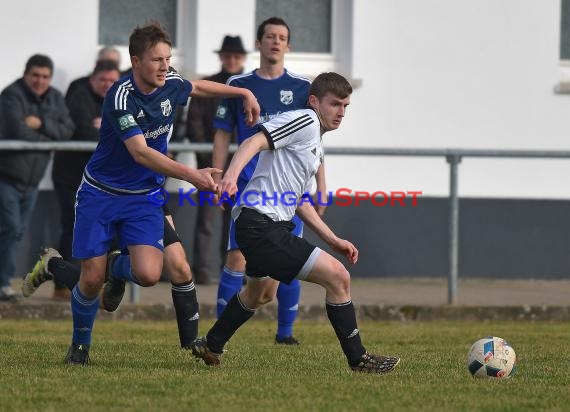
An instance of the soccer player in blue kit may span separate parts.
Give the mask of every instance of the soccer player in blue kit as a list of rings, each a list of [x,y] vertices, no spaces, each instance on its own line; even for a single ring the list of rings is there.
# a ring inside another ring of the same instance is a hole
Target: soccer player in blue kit
[[[260,123],[266,122],[280,113],[306,107],[311,81],[286,70],[284,66],[284,54],[289,51],[290,31],[285,21],[278,17],[272,17],[262,22],[258,28],[256,46],[260,53],[260,68],[248,73],[231,77],[226,84],[249,89],[256,96],[261,108]],[[233,131],[237,130],[237,138],[240,145],[247,139],[258,131],[257,125],[252,126],[247,124],[243,114],[242,102],[238,99],[224,99],[220,104],[213,124],[218,129],[214,138],[213,167],[223,168],[226,163],[229,145]],[[225,265],[220,276],[217,299],[217,314],[219,318],[230,299],[241,290],[246,263],[235,239],[235,223],[231,221],[227,255]],[[293,324],[296,318],[300,296],[300,282],[294,278],[290,284],[281,283],[276,294],[278,302],[278,327],[275,343],[297,345],[298,341],[292,336]],[[256,168],[257,155],[243,170],[238,181],[239,191],[243,190]],[[323,166],[317,174],[317,192],[326,193]],[[303,224],[299,218],[294,217],[295,228],[293,233],[298,236],[302,236]],[[318,202],[318,211],[321,216],[324,211],[324,202]],[[214,176],[215,181],[221,176]]]
[[[82,182],[77,194],[73,246],[73,256],[81,260],[81,273],[79,282],[72,291],[71,304],[73,319],[72,343],[64,360],[66,364],[88,365],[93,326],[99,304],[99,293],[102,287],[107,269],[107,252],[113,239],[117,236],[121,249],[128,249],[129,254],[116,257],[112,262],[110,288],[106,288],[102,303],[106,308],[118,305],[124,291],[124,280],[130,280],[142,286],[152,286],[160,279],[163,263],[163,212],[161,207],[148,199],[160,195],[166,176],[174,177],[191,183],[201,190],[216,190],[212,174],[222,172],[214,168],[196,169],[190,168],[167,157],[167,137],[173,125],[176,106],[186,104],[189,96],[212,97],[242,97],[247,124],[256,123],[259,113],[259,107],[253,94],[248,90],[200,80],[191,83],[170,69],[171,43],[168,35],[157,23],[135,28],[129,39],[129,53],[131,57],[132,73],[119,80],[107,93],[102,109],[102,120],[99,143],[85,170]],[[122,284],[122,292],[113,287]]]

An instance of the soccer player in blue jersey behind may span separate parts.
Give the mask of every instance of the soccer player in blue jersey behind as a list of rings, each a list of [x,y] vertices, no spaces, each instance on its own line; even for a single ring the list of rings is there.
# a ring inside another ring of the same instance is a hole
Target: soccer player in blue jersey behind
[[[66,364],[88,365],[93,326],[99,304],[99,293],[103,284],[107,267],[107,252],[113,239],[117,237],[121,247],[128,249],[129,256],[123,255],[113,259],[102,305],[107,309],[118,306],[124,292],[124,281],[129,280],[143,286],[151,286],[160,279],[163,262],[163,209],[150,199],[160,195],[166,175],[193,183],[200,190],[216,190],[212,175],[220,171],[214,168],[193,169],[166,157],[168,135],[173,125],[176,106],[186,104],[189,96],[212,97],[222,96],[243,98],[246,121],[250,124],[256,123],[260,108],[250,90],[231,87],[217,83],[200,80],[191,83],[170,69],[171,43],[168,35],[157,23],[135,28],[129,39],[132,73],[122,78],[108,91],[103,105],[99,144],[85,169],[82,183],[77,194],[73,247],[73,256],[81,260],[81,273],[79,283],[72,291],[71,304],[73,319],[72,343],[64,360]]]
[[[219,186],[221,199],[228,199],[239,189],[239,175],[253,156],[260,153],[257,166],[245,188],[245,192],[266,193],[288,194],[288,200],[275,202],[237,202],[231,212],[235,222],[237,242],[247,261],[246,268],[248,279],[244,289],[232,297],[223,313],[204,337],[196,339],[191,345],[192,353],[209,365],[218,365],[225,345],[239,328],[264,304],[271,300],[280,282],[290,283],[294,278],[321,285],[326,291],[325,300],[327,314],[351,369],[359,372],[386,373],[392,371],[400,361],[399,357],[379,355],[368,352],[362,343],[350,294],[350,274],[335,257],[293,234],[294,226],[292,219],[296,214],[324,241],[335,251],[343,255],[352,265],[358,261],[358,251],[352,243],[336,236],[322,220],[304,195],[310,191],[312,180],[323,161],[322,135],[339,128],[349,104],[352,88],[346,79],[337,73],[321,73],[311,85],[308,108],[284,113],[259,126],[259,131],[240,146]]]
[[[304,108],[307,102],[310,85],[309,79],[293,74],[284,68],[284,55],[289,51],[290,31],[285,21],[278,17],[272,17],[262,22],[258,28],[256,46],[260,53],[260,67],[252,72],[231,77],[226,84],[249,89],[256,96],[261,108],[260,124],[283,112]],[[213,167],[224,168],[226,162],[230,140],[235,128],[239,145],[258,131],[257,126],[248,125],[243,115],[242,102],[238,99],[225,99],[220,103],[213,125],[218,128],[214,140]],[[226,261],[220,277],[217,300],[217,314],[219,318],[230,299],[241,289],[246,262],[235,241],[235,224],[231,222]],[[299,343],[292,335],[293,325],[296,318],[300,296],[300,282],[295,279],[289,284],[281,283],[277,291],[278,307],[278,327],[275,342],[281,344],[290,344],[295,345]],[[257,156],[243,170],[238,181],[240,192],[244,188],[252,175],[257,163]],[[321,193],[326,193],[323,166],[317,174],[317,190]],[[295,228],[293,234],[302,237],[303,225],[299,218],[294,217]],[[324,206],[318,205],[320,214],[324,213]]]

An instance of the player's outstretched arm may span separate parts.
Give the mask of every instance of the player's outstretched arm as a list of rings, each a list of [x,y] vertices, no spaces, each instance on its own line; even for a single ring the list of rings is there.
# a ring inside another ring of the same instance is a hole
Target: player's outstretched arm
[[[190,182],[200,190],[209,191],[216,191],[217,187],[212,177],[213,173],[222,173],[222,170],[212,168],[198,169],[191,168],[173,160],[158,151],[147,146],[144,136],[139,134],[129,138],[125,141],[125,145],[135,162],[156,172],[161,174]]]
[[[351,264],[355,264],[358,259],[358,250],[352,243],[344,239],[337,237],[334,233],[324,222],[319,216],[313,206],[307,202],[303,202],[296,210],[297,215],[324,241],[335,251],[344,255]]]
[[[269,144],[266,137],[262,132],[259,132],[247,139],[240,145],[237,151],[234,155],[230,164],[220,183],[219,189],[221,194],[226,192],[229,196],[233,196],[237,191],[237,180],[241,172],[247,163],[260,151],[269,149]]]
[[[252,92],[248,89],[230,86],[206,80],[197,80],[192,82],[193,88],[191,94],[192,97],[227,97],[231,98],[236,97],[241,97],[243,100],[246,124],[252,126],[257,123],[260,113],[260,106]]]

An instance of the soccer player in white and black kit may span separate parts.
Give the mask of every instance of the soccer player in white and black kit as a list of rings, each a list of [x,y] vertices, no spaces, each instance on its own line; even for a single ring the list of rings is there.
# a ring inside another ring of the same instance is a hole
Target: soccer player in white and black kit
[[[397,357],[377,355],[368,352],[362,344],[350,295],[350,276],[344,265],[328,253],[291,233],[294,225],[291,221],[295,213],[335,251],[344,255],[352,265],[358,260],[358,251],[352,243],[336,236],[321,219],[305,195],[310,192],[313,179],[323,159],[322,134],[339,127],[349,103],[352,88],[345,78],[335,73],[323,73],[314,80],[311,87],[307,109],[286,112],[261,125],[260,131],[241,144],[221,182],[220,195],[223,200],[236,194],[238,177],[242,169],[255,154],[260,153],[257,168],[242,194],[249,193],[248,199],[239,198],[231,213],[236,225],[236,240],[246,259],[246,274],[248,278],[245,288],[231,299],[221,316],[205,336],[197,339],[191,346],[194,355],[209,365],[219,365],[224,346],[241,325],[254,315],[255,310],[272,299],[279,282],[287,283],[297,279],[319,284],[326,289],[326,311],[350,366],[355,371],[383,373],[392,371],[401,360]]]
[[[279,114],[287,111],[302,109],[306,107],[310,86],[310,80],[291,72],[285,68],[285,56],[290,50],[291,31],[287,23],[280,17],[272,17],[263,21],[257,28],[256,48],[259,52],[259,68],[247,73],[231,77],[227,84],[233,86],[247,88],[255,95],[261,108],[260,123],[264,123]],[[244,123],[242,104],[240,99],[223,99],[220,104],[214,118],[214,126],[217,130],[214,137],[213,167],[223,169],[226,165],[229,144],[234,131],[239,145],[259,131],[258,124],[249,126]],[[246,261],[237,244],[235,232],[235,223],[230,221],[226,259],[220,275],[217,298],[217,313],[219,317],[232,297],[241,290],[246,266]],[[295,279],[288,284],[282,282],[277,289],[277,331],[274,343],[288,345],[298,345],[299,341],[293,335],[293,326],[297,315],[301,289],[300,281]],[[251,178],[256,167],[258,158],[254,156],[250,162],[244,167],[238,179],[238,189],[243,190]],[[326,194],[324,164],[317,174],[316,185],[321,194]],[[295,225],[293,234],[302,237],[303,231],[303,222],[295,215],[292,221]],[[321,216],[324,212],[326,201],[315,205]],[[216,183],[221,176],[215,176]]]

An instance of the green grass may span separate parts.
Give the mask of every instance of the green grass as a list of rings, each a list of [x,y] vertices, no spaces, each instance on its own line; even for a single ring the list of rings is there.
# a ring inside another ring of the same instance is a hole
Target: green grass
[[[570,358],[568,347],[570,340],[570,324],[551,322],[442,322],[408,323],[362,322],[359,327],[368,350],[401,355],[402,361],[394,373],[386,375],[359,374],[349,371],[330,325],[321,322],[300,321],[296,327],[296,335],[303,343],[298,348],[273,345],[274,322],[253,320],[243,327],[228,345],[221,367],[211,368],[195,362],[189,353],[178,348],[175,322],[154,322],[100,321],[95,324],[94,345],[91,351],[92,367],[64,367],[62,360],[69,344],[71,321],[20,321],[0,320],[0,410],[5,411],[107,411],[195,411],[302,411],[306,410],[339,411],[379,410],[466,411],[482,410],[505,411],[570,410]],[[518,372],[513,378],[505,380],[481,380],[472,378],[466,368],[466,354],[472,342],[486,335],[502,336],[511,343],[518,355]],[[205,330],[212,322],[202,322],[201,329]]]

